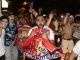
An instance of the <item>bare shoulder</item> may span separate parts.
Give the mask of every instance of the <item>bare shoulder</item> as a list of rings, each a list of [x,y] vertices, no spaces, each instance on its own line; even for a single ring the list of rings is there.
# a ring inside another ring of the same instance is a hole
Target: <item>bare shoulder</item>
[[[78,23],[74,23],[71,25],[76,26],[80,26],[80,24]]]

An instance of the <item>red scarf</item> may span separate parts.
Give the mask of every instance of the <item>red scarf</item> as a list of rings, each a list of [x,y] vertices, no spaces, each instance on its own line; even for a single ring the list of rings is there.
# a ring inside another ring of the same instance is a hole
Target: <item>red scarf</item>
[[[38,44],[37,40],[41,41],[40,40],[42,41],[42,43],[49,52],[52,52],[56,50],[54,49],[56,49],[54,45],[49,42],[50,41],[45,39],[40,35],[42,34],[38,34],[42,31],[39,29],[35,29],[36,33],[37,33],[36,36],[26,38],[22,43],[22,47],[24,51],[29,50],[34,50],[34,52],[36,47],[37,49]]]

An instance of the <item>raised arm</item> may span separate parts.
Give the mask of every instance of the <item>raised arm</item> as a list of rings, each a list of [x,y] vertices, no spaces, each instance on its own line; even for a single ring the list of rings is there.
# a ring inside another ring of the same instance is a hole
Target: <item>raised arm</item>
[[[53,17],[53,13],[50,13],[49,16],[49,18],[46,24],[44,25],[49,26]]]
[[[36,12],[35,9],[31,8],[30,7],[29,12],[36,17],[38,16],[37,10]]]
[[[70,14],[68,13],[67,12],[63,20],[63,25],[65,25],[67,21],[67,19]]]

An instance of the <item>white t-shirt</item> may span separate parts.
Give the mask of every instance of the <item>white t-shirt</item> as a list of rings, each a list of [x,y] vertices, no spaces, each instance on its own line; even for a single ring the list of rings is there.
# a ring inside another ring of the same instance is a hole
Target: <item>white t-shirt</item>
[[[77,60],[80,60],[80,41],[78,41],[74,47],[73,50],[74,53],[78,55],[78,56]]]
[[[5,29],[2,29],[2,35],[0,37],[0,56],[4,55],[5,53],[5,47],[4,43],[5,39],[4,40],[5,33]]]
[[[43,29],[45,29],[49,30],[49,35],[48,36],[49,40],[54,40],[54,33],[48,26],[44,26]],[[32,30],[38,28],[37,26],[34,27],[29,30],[28,36],[31,34]]]

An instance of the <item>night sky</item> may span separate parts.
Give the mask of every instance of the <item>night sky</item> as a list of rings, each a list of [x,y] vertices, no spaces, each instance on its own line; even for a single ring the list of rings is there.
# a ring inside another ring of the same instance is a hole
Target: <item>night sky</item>
[[[34,1],[34,8],[36,8],[36,9],[40,7],[42,7],[45,11],[49,11],[54,8],[55,9],[57,9],[62,12],[64,11],[68,11],[73,13],[74,12],[75,14],[76,11],[80,11],[80,0],[8,0],[10,1],[9,10],[14,11],[15,11],[19,8],[24,6],[21,4],[25,1],[29,2]]]

